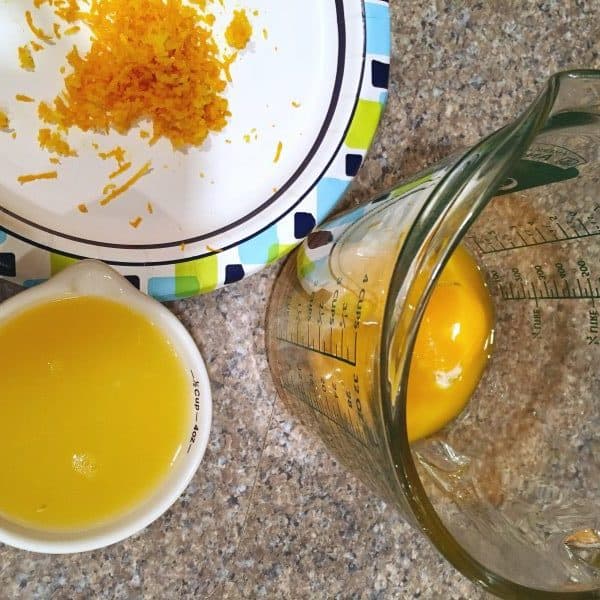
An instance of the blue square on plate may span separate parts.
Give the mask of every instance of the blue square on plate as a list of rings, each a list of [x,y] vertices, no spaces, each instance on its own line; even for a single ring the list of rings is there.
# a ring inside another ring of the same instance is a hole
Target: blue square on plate
[[[358,172],[363,160],[362,155],[356,154],[347,154],[345,161],[345,169],[346,175],[350,177],[354,177]]]
[[[241,280],[244,278],[245,274],[242,264],[231,264],[226,266],[225,273],[225,283],[228,284],[236,282]]]
[[[0,276],[5,276],[12,277],[16,276],[16,261],[14,253],[0,253]]]

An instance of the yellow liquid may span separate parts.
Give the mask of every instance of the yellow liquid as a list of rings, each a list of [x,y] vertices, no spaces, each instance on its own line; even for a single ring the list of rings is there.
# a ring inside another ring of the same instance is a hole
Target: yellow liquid
[[[0,483],[0,514],[13,522],[45,530],[70,530],[90,527],[122,515],[145,499],[165,477],[184,443],[189,429],[191,409],[187,375],[176,353],[159,329],[144,316],[118,303],[95,297],[76,297],[51,302],[29,309],[0,325]]]
[[[490,296],[480,272],[475,262],[465,249],[459,247],[451,257],[437,282],[425,311],[417,337],[410,369],[407,397],[407,424],[409,440],[413,441],[427,436],[439,430],[457,416],[464,408],[478,384],[490,355],[493,336],[494,313]]]
[[[435,433],[459,415],[468,402],[480,380],[490,355],[493,338],[494,314],[492,302],[481,273],[471,255],[460,246],[450,258],[433,290],[418,333],[410,368],[407,395],[407,430],[409,441],[413,442]],[[374,409],[368,409],[375,393],[370,387],[373,377],[372,370],[381,333],[381,317],[385,302],[389,275],[386,271],[388,256],[374,256],[368,267],[373,276],[369,279],[368,294],[362,305],[361,322],[357,330],[356,367],[334,361],[316,353],[311,355],[312,367],[330,393],[327,402],[337,402],[357,428],[374,429]],[[352,306],[352,294],[348,293],[338,298],[338,304]],[[326,337],[324,348],[334,347],[330,337]],[[361,415],[357,416],[358,400],[363,408]],[[324,388],[318,387],[316,393],[327,393]],[[423,275],[420,288],[424,289],[426,281]],[[353,411],[345,408],[352,403]]]

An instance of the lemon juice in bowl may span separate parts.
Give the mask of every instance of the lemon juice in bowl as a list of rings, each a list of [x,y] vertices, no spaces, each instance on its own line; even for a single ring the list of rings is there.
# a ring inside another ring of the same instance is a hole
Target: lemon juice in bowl
[[[0,366],[0,379],[3,383],[0,411],[0,455],[11,458],[0,463],[0,477],[4,483],[0,504],[0,514],[27,526],[52,530],[72,530],[96,525],[125,512],[141,500],[165,477],[185,442],[190,425],[191,413],[188,406],[187,374],[172,347],[146,317],[118,303],[93,296],[68,298],[43,304],[27,310],[0,326],[0,343],[11,350]]]
[[[94,261],[81,261],[39,286],[21,293],[0,305],[0,343],[4,351],[0,367],[2,390],[0,404],[0,477],[4,483],[0,497],[0,541],[18,547],[39,552],[62,553],[89,550],[116,542],[144,528],[166,510],[184,490],[201,461],[207,443],[211,417],[210,389],[204,363],[191,337],[168,309],[141,293],[109,267]]]

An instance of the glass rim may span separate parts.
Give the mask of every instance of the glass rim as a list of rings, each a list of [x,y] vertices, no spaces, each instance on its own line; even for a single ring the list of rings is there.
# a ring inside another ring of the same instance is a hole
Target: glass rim
[[[520,158],[543,127],[551,113],[563,82],[568,79],[600,79],[600,70],[570,70],[560,72],[549,78],[544,88],[527,110],[511,124],[493,133],[466,152],[449,170],[433,191],[412,225],[393,269],[383,317],[380,350],[379,398],[382,430],[385,435],[387,458],[395,474],[395,483],[400,489],[413,520],[446,559],[464,575],[490,592],[506,597],[524,597],[543,600],[596,597],[600,586],[592,590],[554,591],[529,587],[510,580],[486,567],[462,547],[446,527],[425,492],[413,459],[406,427],[406,392],[410,363],[418,329],[432,289],[449,257],[505,179],[513,160]],[[415,287],[416,275],[425,264],[431,264],[428,282],[413,311],[408,309],[404,300]],[[390,363],[392,343],[400,336],[401,342],[396,372],[401,376],[391,386]]]

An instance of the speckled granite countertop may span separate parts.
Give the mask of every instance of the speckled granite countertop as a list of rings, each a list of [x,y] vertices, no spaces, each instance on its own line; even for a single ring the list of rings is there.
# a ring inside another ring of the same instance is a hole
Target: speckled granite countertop
[[[178,302],[171,307],[195,337],[206,360],[214,391],[214,424],[204,464],[184,495],[165,516],[135,538],[100,551],[73,556],[38,556],[0,546],[0,598],[256,598],[481,598],[485,595],[441,559],[425,540],[335,462],[321,443],[294,420],[278,400],[270,381],[264,350],[263,317],[275,269],[271,268],[241,283],[205,297]],[[531,100],[549,74],[569,67],[598,67],[600,46],[600,3],[582,0],[552,0],[535,2],[454,0],[438,1],[392,0],[394,51],[390,101],[378,138],[346,202],[358,202],[492,131],[511,119]],[[0,283],[0,298],[14,293],[14,288]]]

